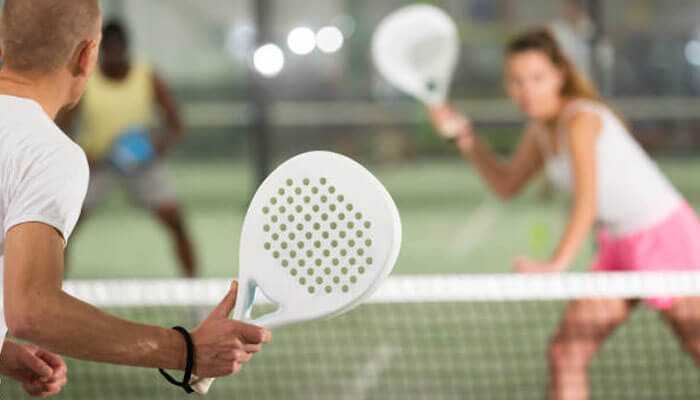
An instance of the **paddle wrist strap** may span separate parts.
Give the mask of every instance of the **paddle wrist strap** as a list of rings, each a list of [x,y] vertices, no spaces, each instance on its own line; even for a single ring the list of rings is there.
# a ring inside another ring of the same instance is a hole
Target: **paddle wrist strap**
[[[180,333],[183,337],[185,341],[187,354],[184,376],[182,382],[178,381],[169,374],[164,369],[159,369],[159,371],[168,382],[183,389],[186,393],[190,394],[194,392],[194,389],[189,385],[192,378],[192,374],[195,366],[195,351],[193,341],[191,335],[185,328],[178,326],[171,328]]]

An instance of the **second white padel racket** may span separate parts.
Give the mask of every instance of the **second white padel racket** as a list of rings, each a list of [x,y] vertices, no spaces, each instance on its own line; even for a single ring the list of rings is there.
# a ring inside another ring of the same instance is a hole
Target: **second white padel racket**
[[[430,106],[442,105],[446,101],[460,52],[458,29],[453,19],[441,9],[434,6],[422,4],[404,7],[386,17],[379,25],[374,34],[372,44],[372,53],[375,66],[385,79],[401,90]]]

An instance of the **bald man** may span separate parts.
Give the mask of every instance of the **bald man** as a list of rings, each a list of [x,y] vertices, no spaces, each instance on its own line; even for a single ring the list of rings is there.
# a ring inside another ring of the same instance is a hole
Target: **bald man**
[[[100,42],[101,15],[96,0],[6,0],[2,12],[0,40],[4,62],[0,75],[0,267],[3,271],[4,314],[0,320],[0,339],[7,333],[34,345],[22,346],[7,341],[2,352],[0,372],[23,382],[31,395],[46,396],[59,392],[66,380],[65,365],[55,353],[79,359],[124,365],[185,371],[185,378],[178,385],[189,391],[189,374],[194,373],[201,377],[217,377],[236,373],[271,337],[265,329],[227,319],[236,301],[235,284],[209,317],[190,333],[183,328],[171,329],[134,323],[114,317],[63,292],[64,249],[78,218],[87,188],[89,172],[85,154],[52,121],[60,110],[77,104],[97,61]]]

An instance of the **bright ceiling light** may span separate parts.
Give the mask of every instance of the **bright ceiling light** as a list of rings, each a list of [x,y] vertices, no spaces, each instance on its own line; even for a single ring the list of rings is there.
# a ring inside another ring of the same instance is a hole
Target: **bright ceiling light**
[[[314,32],[310,29],[306,27],[297,27],[290,32],[287,39],[288,48],[295,54],[300,55],[305,55],[311,53],[316,46],[316,38]]]
[[[274,44],[266,44],[255,51],[253,59],[254,66],[257,71],[264,76],[269,77],[277,76],[284,68],[285,60],[284,54],[280,48],[280,47]]]
[[[333,26],[328,26],[323,28],[317,33],[316,38],[317,45],[322,52],[329,53],[334,53],[340,50],[344,43],[344,37],[342,32],[337,27]]]
[[[685,55],[688,62],[692,65],[696,67],[700,67],[700,40],[692,40],[688,42],[685,48]]]

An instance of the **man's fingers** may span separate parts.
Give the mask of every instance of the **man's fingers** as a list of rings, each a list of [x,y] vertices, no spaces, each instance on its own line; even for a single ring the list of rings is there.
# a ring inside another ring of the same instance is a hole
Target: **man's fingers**
[[[242,364],[248,362],[254,354],[260,351],[263,344],[271,341],[271,332],[264,328],[228,318],[235,306],[238,286],[237,282],[233,282],[227,295],[213,311],[207,320],[202,323],[192,334],[195,345],[199,350],[197,356],[198,360],[196,374],[201,377],[209,377],[224,376],[238,372]]]
[[[226,351],[233,349],[244,349],[244,345],[240,338],[235,337],[231,337],[217,344],[220,348]]]
[[[233,321],[233,325],[232,330],[236,333],[247,343],[251,344],[255,344],[266,343],[270,341],[272,336],[270,331],[264,328],[257,326],[248,324],[238,321]]]
[[[247,344],[245,345],[244,346],[244,350],[249,353],[257,353],[261,351],[262,349],[262,345],[260,344]]]
[[[32,396],[44,398],[60,393],[62,389],[67,383],[67,378],[64,376],[50,382],[42,382],[38,379],[33,381],[29,383],[24,383],[23,386],[26,392]]]
[[[227,294],[212,312],[209,317],[224,318],[228,318],[232,311],[235,306],[237,297],[238,287],[238,283],[235,281],[233,281],[229,290]]]
[[[56,354],[47,351],[42,349],[38,349],[35,355],[43,360],[52,367],[58,368],[62,366],[66,366],[62,358]]]
[[[232,371],[232,375],[236,375],[237,374],[241,371],[242,367],[241,363],[235,362],[234,362]]]
[[[60,393],[62,389],[65,384],[65,382],[63,383],[54,383],[49,385],[45,388],[44,393],[48,395],[54,395]]]
[[[40,358],[48,364],[53,370],[53,376],[65,376],[67,372],[67,367],[63,359],[59,355],[43,350],[37,350],[36,356]]]
[[[221,353],[218,358],[225,361],[233,361],[241,363],[246,363],[252,358],[252,354],[246,352],[241,350],[233,350],[227,352]]]
[[[25,391],[26,392],[31,396],[36,396],[40,395],[43,390],[43,385],[35,384],[24,383],[22,386]]]
[[[21,363],[30,370],[40,378],[49,378],[53,375],[54,371],[52,367],[48,364],[41,358],[29,352],[22,352],[20,358]]]
[[[24,383],[23,388],[30,396],[34,397],[45,398],[51,395],[60,392],[60,386],[56,391],[52,393],[50,390],[50,386],[39,383]]]

